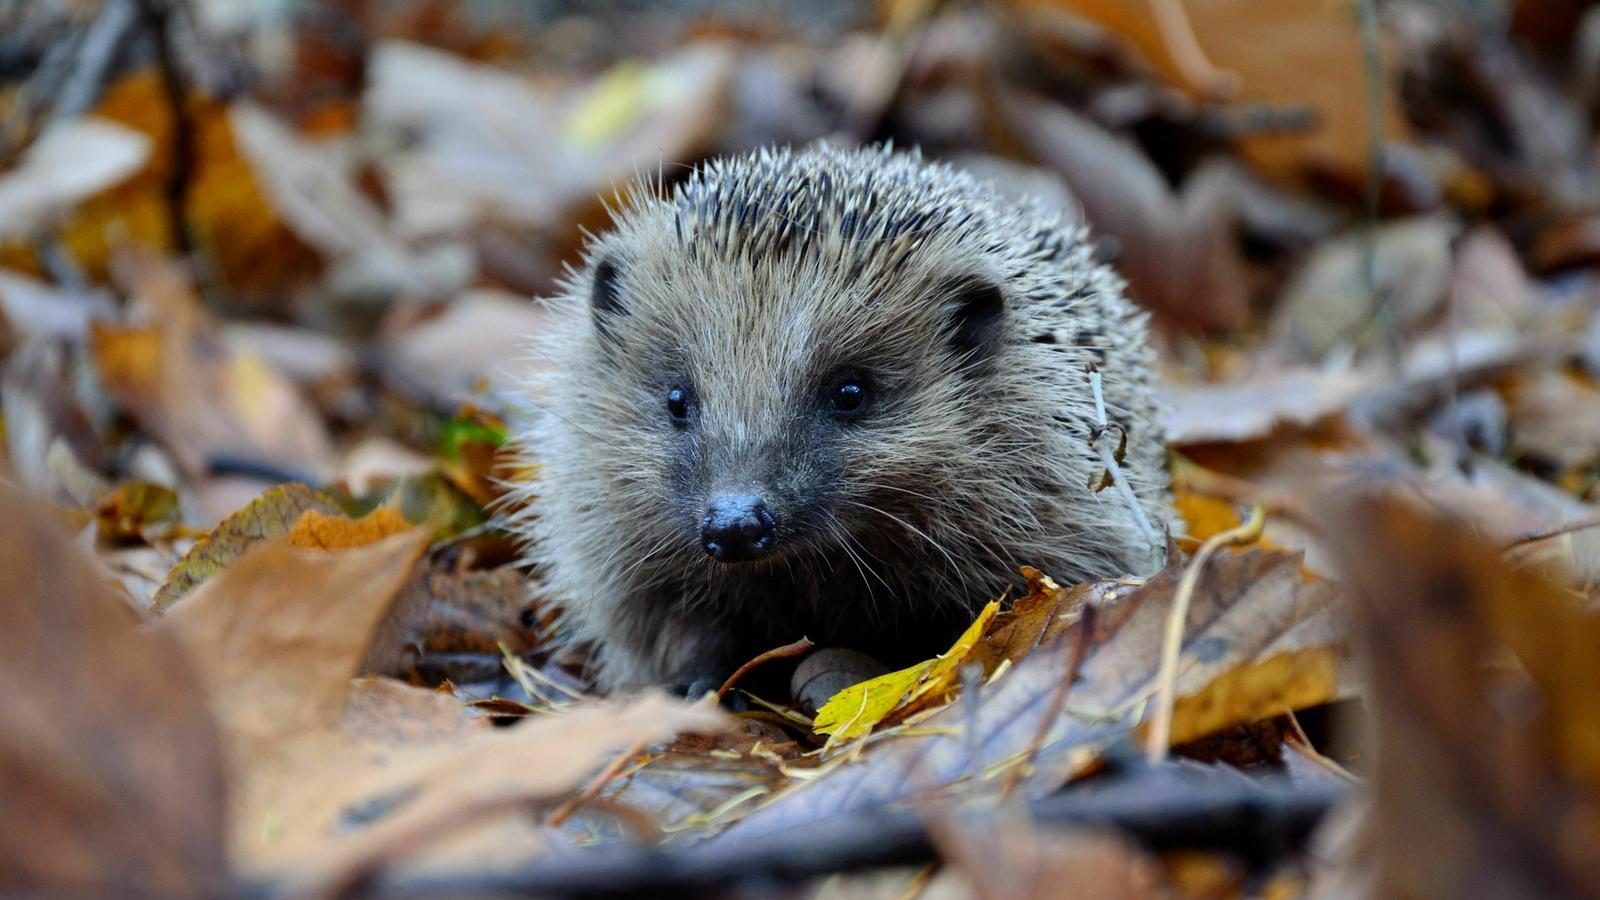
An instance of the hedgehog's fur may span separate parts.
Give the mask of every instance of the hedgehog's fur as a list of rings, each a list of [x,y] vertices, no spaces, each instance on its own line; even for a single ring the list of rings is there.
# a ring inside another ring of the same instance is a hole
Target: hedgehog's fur
[[[1159,561],[1118,491],[1090,489],[1104,468],[1088,441],[1097,418],[1086,363],[1099,367],[1108,417],[1127,431],[1123,472],[1157,530],[1167,521],[1167,484],[1144,315],[1124,300],[1120,278],[1093,260],[1081,230],[1034,206],[1005,202],[964,172],[885,149],[772,151],[706,164],[669,193],[639,185],[553,301],[523,447],[534,474],[524,490],[531,503],[516,521],[574,637],[595,646],[606,686],[672,681],[710,683],[755,654],[806,635],[821,644],[850,646],[896,663],[932,655],[1026,563],[1068,583],[1151,570]],[[711,495],[730,486],[759,491],[778,507],[778,548],[770,558],[737,564],[714,562],[700,546],[699,528]],[[832,421],[817,400],[828,376],[844,370],[869,374],[874,404],[859,422]],[[1003,302],[990,342],[955,345],[970,285],[996,285]],[[691,385],[697,402],[691,427],[672,425],[663,398],[678,383]]]

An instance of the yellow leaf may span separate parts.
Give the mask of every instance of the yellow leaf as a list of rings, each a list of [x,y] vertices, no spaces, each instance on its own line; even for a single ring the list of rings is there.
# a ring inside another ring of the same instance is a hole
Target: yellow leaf
[[[920,708],[945,699],[960,667],[972,654],[975,647],[999,609],[998,601],[989,603],[950,650],[936,658],[847,688],[832,697],[818,712],[813,726],[816,732],[829,735],[836,740],[847,740],[864,734],[880,723],[903,717]]]
[[[1222,499],[1198,493],[1180,486],[1174,496],[1174,508],[1187,527],[1187,535],[1179,538],[1179,547],[1189,554],[1194,553],[1205,540],[1217,534],[1238,526],[1241,520],[1238,509],[1234,504]]]
[[[637,119],[645,99],[646,70],[636,63],[624,62],[612,68],[592,90],[586,100],[568,119],[566,130],[568,136],[574,143],[591,148],[600,148],[614,140],[617,135]]]
[[[406,531],[412,527],[396,508],[381,507],[358,520],[339,515],[331,515],[315,509],[308,509],[291,528],[285,538],[287,543],[297,547],[332,550],[365,546]]]
[[[169,488],[148,482],[137,481],[124,484],[96,502],[94,512],[100,535],[112,541],[139,539],[147,527],[176,523],[180,517],[178,494]]]
[[[1178,744],[1210,735],[1239,724],[1262,720],[1275,711],[1287,712],[1324,703],[1340,696],[1340,671],[1343,655],[1339,646],[1317,645],[1288,650],[1258,661],[1247,662],[1223,674],[1198,693],[1182,697],[1175,703],[1170,743]]]
[[[292,279],[315,275],[322,265],[317,253],[290,229],[261,188],[251,163],[239,152],[225,102],[195,93],[184,99],[190,131],[187,158],[180,160],[176,122],[166,85],[158,69],[146,66],[110,83],[92,114],[146,136],[151,146],[148,160],[129,177],[77,203],[53,233],[72,261],[94,279],[106,278],[115,251],[133,244],[164,254],[173,250],[174,224],[167,183],[180,161],[188,167],[189,184],[183,196],[182,224],[210,262],[218,286],[246,295],[270,295]],[[0,240],[0,261],[32,272],[40,267],[29,241]]]

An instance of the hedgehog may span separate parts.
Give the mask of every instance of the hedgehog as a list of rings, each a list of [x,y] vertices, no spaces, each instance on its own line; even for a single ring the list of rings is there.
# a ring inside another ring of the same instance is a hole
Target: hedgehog
[[[1169,522],[1168,483],[1146,315],[1125,298],[1121,278],[1095,260],[1083,228],[1029,201],[1006,201],[966,172],[885,146],[846,150],[822,145],[799,150],[769,149],[703,164],[671,188],[642,181],[614,211],[611,231],[587,238],[581,264],[568,269],[537,345],[542,362],[526,391],[529,419],[517,435],[529,475],[514,524],[571,637],[592,648],[602,688],[662,685],[689,695],[713,686],[750,657],[803,636],[901,665],[941,652],[984,603],[1003,594],[1027,565],[1068,583],[1149,572],[1162,561],[1153,533]],[[1120,428],[1121,491],[1104,489],[1108,471],[1096,443]]]

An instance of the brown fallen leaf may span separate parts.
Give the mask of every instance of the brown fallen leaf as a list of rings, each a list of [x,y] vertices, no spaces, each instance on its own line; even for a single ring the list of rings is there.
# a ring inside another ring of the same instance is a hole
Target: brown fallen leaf
[[[1062,176],[1096,233],[1111,235],[1117,242],[1116,262],[1136,299],[1171,323],[1206,329],[1230,329],[1242,326],[1248,312],[1247,278],[1234,236],[1228,173],[1219,167],[1201,168],[1176,194],[1150,160],[1133,145],[1065,107],[1038,97],[1004,94],[997,104],[1017,142],[1036,160]]]
[[[453,293],[472,277],[471,264],[458,249],[436,244],[425,249],[410,246],[396,235],[381,209],[362,193],[354,179],[340,166],[338,148],[322,148],[305,139],[265,109],[248,101],[237,101],[228,109],[228,123],[239,150],[248,161],[266,200],[288,228],[338,270],[329,279],[344,292],[362,296],[387,296],[407,292],[415,294]]]
[[[175,633],[190,647],[226,735],[248,746],[234,747],[241,766],[250,768],[250,752],[269,753],[273,739],[326,728],[340,720],[348,680],[358,675],[357,666],[375,627],[408,577],[422,551],[424,536],[412,531],[340,553],[299,548],[272,539],[259,543],[167,611],[155,627]]]
[[[1116,588],[1115,584],[1105,582],[1062,588],[1045,574],[1031,567],[1023,567],[1022,571],[1028,582],[1028,592],[999,615],[983,637],[976,655],[984,664],[986,673],[992,673],[1003,660],[1015,665],[1042,646],[1054,643],[1063,631],[1074,625],[1084,604],[1102,603],[1106,594]]]
[[[470,398],[483,378],[503,388],[524,382],[531,364],[527,346],[528,336],[540,333],[547,327],[547,313],[529,299],[497,291],[474,290],[457,297],[438,315],[399,334],[387,342],[384,375],[400,389],[449,409]]]
[[[251,876],[305,887],[336,885],[374,865],[431,858],[420,851],[447,836],[472,841],[467,858],[480,865],[526,858],[543,843],[537,832],[509,814],[521,803],[554,797],[572,788],[622,744],[666,739],[681,729],[719,728],[719,714],[650,696],[629,707],[575,706],[560,715],[532,717],[511,728],[486,728],[450,716],[450,705],[465,709],[454,695],[363,680],[354,700],[349,689],[378,625],[414,571],[426,537],[415,530],[363,546],[331,552],[296,548],[274,539],[252,549],[171,609],[156,627],[177,634],[193,651],[227,742],[235,806],[229,835],[236,865]],[[379,716],[384,708],[398,710],[398,722],[386,723]],[[440,852],[464,852],[451,839]]]
[[[338,515],[340,509],[331,499],[304,485],[291,483],[272,488],[224,520],[196,543],[170,571],[154,597],[154,609],[163,610],[175,603],[208,578],[225,568],[261,541],[286,534],[306,511],[314,510],[325,514]]]
[[[1143,849],[1116,835],[1080,829],[1035,825],[1024,821],[954,820],[936,823],[931,830],[941,854],[980,900],[1005,900],[1019,898],[1092,896],[1117,900],[1171,896],[1157,860]]]
[[[0,722],[0,802],[8,822],[0,831],[0,891],[9,895],[215,896],[227,893],[229,878],[225,856],[223,748],[207,708],[196,670],[170,635],[136,631],[137,618],[100,578],[97,564],[71,545],[47,511],[0,484],[0,576],[7,586],[0,608]]]
[[[1474,227],[1463,236],[1456,247],[1450,285],[1451,321],[1460,327],[1479,328],[1514,328],[1534,317],[1538,311],[1534,286],[1510,241],[1494,226],[1485,224]]]
[[[1255,375],[1247,379],[1226,383],[1204,384],[1169,382],[1162,389],[1167,411],[1163,421],[1171,442],[1179,444],[1246,441],[1265,437],[1284,424],[1307,428],[1346,409],[1351,402],[1373,386],[1372,378],[1362,372],[1327,373],[1305,367]]]
[[[1408,342],[1397,373],[1386,363],[1372,359],[1352,369],[1322,372],[1308,368],[1266,369],[1231,381],[1214,383],[1172,383],[1162,390],[1170,410],[1163,420],[1174,442],[1191,445],[1215,442],[1243,442],[1272,437],[1287,425],[1303,429],[1322,424],[1337,432],[1338,413],[1350,412],[1357,421],[1401,422],[1445,405],[1452,395],[1524,366],[1573,354],[1579,341],[1558,315],[1515,331],[1503,329],[1448,329]]]
[[[655,828],[668,834],[683,832],[691,835],[735,821],[783,786],[793,773],[811,770],[816,764],[792,741],[752,726],[745,715],[736,720],[741,730],[707,735],[685,734],[661,750],[649,754],[636,766],[606,787],[601,799],[622,809],[633,811]]]
[[[75,204],[51,234],[71,260],[95,279],[106,277],[115,256],[132,245],[159,252],[176,250],[179,222],[205,251],[211,275],[219,286],[239,298],[279,294],[287,285],[315,274],[320,264],[315,254],[291,233],[264,199],[250,165],[238,152],[223,100],[195,92],[183,98],[188,143],[180,149],[177,138],[181,131],[163,75],[155,64],[146,64],[108,84],[91,115],[133,132],[145,149],[133,174]],[[0,241],[0,257],[34,270],[38,262],[24,242]],[[180,164],[188,170],[182,210],[174,210],[169,181]],[[83,161],[82,147],[68,154],[52,152],[64,162]],[[73,130],[89,137],[75,121]]]
[[[1030,793],[1046,793],[1094,763],[1103,747],[1138,730],[1154,690],[1159,650],[1183,562],[1179,561],[1142,585],[1107,585],[1096,593],[1096,614],[1065,629],[1055,643],[1038,649],[980,690],[977,699],[964,695],[911,725],[881,730],[874,738],[891,738],[856,765],[838,764],[790,786],[734,824],[722,838],[733,841],[900,803],[981,773],[992,774],[1018,764],[1036,750],[1031,776],[1024,782]],[[1226,728],[1351,694],[1355,676],[1334,586],[1304,577],[1299,554],[1256,548],[1214,556],[1193,594],[1179,662],[1172,740],[1185,741]],[[1090,624],[1077,674],[1055,721],[1041,721],[1052,707],[1071,655],[1059,650],[1087,620]]]
[[[1399,335],[1413,334],[1438,317],[1451,282],[1453,262],[1451,243],[1461,228],[1451,215],[1431,215],[1383,225],[1370,238],[1357,231],[1320,245],[1295,275],[1278,304],[1271,327],[1276,345],[1290,361],[1316,365],[1337,348],[1376,346],[1384,337],[1378,317],[1380,305]],[[1367,287],[1367,257],[1370,245],[1373,289]]]
[[[87,333],[90,321],[96,317],[106,317],[114,314],[117,305],[107,291],[82,287],[66,288],[30,278],[15,272],[0,270],[0,319],[21,338],[46,337],[79,340]]]
[[[7,355],[0,371],[0,391],[4,392],[4,443],[12,476],[30,493],[56,502],[88,504],[105,485],[95,472],[103,466],[104,454],[80,395],[73,387],[73,354],[58,341],[40,338],[28,341]]]
[[[407,152],[391,154],[384,161],[395,203],[395,226],[401,234],[437,234],[485,223],[543,230],[567,229],[586,218],[601,219],[595,197],[627,184],[643,158],[669,165],[691,162],[716,126],[736,60],[729,47],[694,43],[647,67],[626,60],[601,77],[570,85],[541,86],[501,68],[476,64],[421,44],[390,40],[378,44],[370,58],[363,112],[364,124],[379,131],[411,135]]]
[[[1306,3],[1301,0],[1215,0],[1182,4],[1193,43],[1215,67],[1239,80],[1233,99],[1284,108],[1309,107],[1316,115],[1317,127],[1307,133],[1251,135],[1240,142],[1240,153],[1263,173],[1278,180],[1295,181],[1317,173],[1336,174],[1349,183],[1358,183],[1367,165],[1369,125],[1361,39],[1356,12],[1345,4]],[[1016,0],[1021,7],[1062,9],[1086,17],[1127,40],[1175,86],[1202,99],[1212,86],[1194,83],[1187,74],[1181,50],[1188,42],[1164,30],[1157,16],[1164,3],[1132,3],[1121,0]],[[1393,88],[1381,97],[1382,135],[1405,141],[1409,132]]]
[[[0,177],[0,241],[28,241],[70,215],[74,207],[85,198],[124,181],[143,166],[151,154],[151,142],[145,135],[114,122],[88,117],[57,122],[37,137],[22,155],[21,164]]]
[[[298,743],[286,751],[285,767],[276,777],[279,793],[272,814],[296,825],[294,834],[286,831],[246,861],[260,872],[270,870],[312,890],[318,885],[342,885],[378,867],[459,871],[468,864],[478,871],[524,863],[541,850],[545,837],[517,812],[559,798],[578,787],[609,756],[625,745],[665,741],[682,730],[714,731],[724,726],[719,712],[652,695],[627,704],[592,704],[553,715],[525,718],[511,727],[475,729],[446,739],[357,741],[341,733]],[[443,696],[417,688],[408,688],[418,696]]]
[[[320,418],[288,380],[254,357],[235,354],[226,343],[219,323],[203,308],[181,267],[133,254],[123,268],[136,304],[151,321],[147,324],[92,324],[88,342],[98,378],[113,398],[165,445],[190,476],[204,476],[219,457],[244,460],[319,477],[331,463],[331,445]]]
[[[538,608],[530,582],[512,566],[488,570],[452,571],[436,560],[424,562],[402,591],[374,635],[360,669],[363,673],[381,674],[418,684],[436,684],[445,679],[459,685],[494,679],[501,674],[506,653],[517,657],[534,649],[543,635],[526,616]]]
[[[1600,459],[1600,388],[1592,378],[1574,372],[1540,371],[1517,374],[1507,380],[1506,394],[1512,429],[1512,445],[1525,460],[1553,467],[1559,471],[1588,468]]]
[[[1600,875],[1600,745],[1600,622],[1592,603],[1526,569],[1513,568],[1464,521],[1442,518],[1405,498],[1393,486],[1328,502],[1328,521],[1340,571],[1361,614],[1362,630],[1374,673],[1371,696],[1377,733],[1370,846],[1378,860],[1377,893],[1389,896],[1588,896]]]

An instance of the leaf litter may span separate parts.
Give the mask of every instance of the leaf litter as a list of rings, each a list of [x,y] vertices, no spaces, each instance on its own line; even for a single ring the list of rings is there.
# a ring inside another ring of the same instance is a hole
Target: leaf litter
[[[1600,455],[1595,434],[1593,94],[1550,73],[1594,58],[1593,26],[1544,1],[1499,24],[1417,4],[1386,4],[1369,34],[1348,10],[1279,3],[997,3],[994,9],[882,3],[882,22],[827,20],[793,30],[728,14],[599,11],[490,29],[447,4],[307,4],[308,10],[246,10],[223,32],[209,14],[140,24],[140,41],[178,49],[165,66],[135,53],[92,59],[92,42],[59,44],[55,64],[0,74],[0,472],[49,504],[0,490],[8,623],[0,800],[37,824],[0,840],[0,885],[10,893],[689,892],[810,881],[875,867],[893,891],[944,886],[985,897],[1078,888],[1133,896],[1301,895],[1352,885],[1379,892],[1581,894],[1593,880],[1592,602],[1600,587]],[[1043,200],[1090,229],[1155,319],[1182,531],[1165,570],[1147,579],[1063,585],[1024,565],[1017,594],[995,597],[947,652],[895,673],[821,649],[803,704],[737,683],[737,715],[659,697],[596,698],[576,648],[508,535],[514,400],[542,295],[643,171],[670,183],[699,160],[763,143],[893,137]],[[117,17],[88,5],[0,12],[15,59],[44,59],[46,34],[74,40]],[[64,72],[98,73],[69,110],[50,106]],[[1308,846],[1306,834],[1336,798],[1356,792]],[[1261,815],[1257,831],[1219,813],[1244,805]]]

